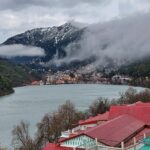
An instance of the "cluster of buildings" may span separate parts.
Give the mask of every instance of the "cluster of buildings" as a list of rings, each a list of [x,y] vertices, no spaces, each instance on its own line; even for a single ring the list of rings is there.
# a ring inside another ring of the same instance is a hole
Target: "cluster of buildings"
[[[78,76],[75,74],[67,72],[57,71],[59,72],[54,73],[50,73],[46,75],[45,80],[46,78],[46,82],[47,86],[49,84],[71,84],[79,82],[78,81]]]
[[[90,83],[88,84],[92,83],[101,84],[99,83],[104,84],[129,84],[132,79],[131,78],[118,75],[116,75],[111,78],[107,78],[94,73],[95,74],[86,74],[86,75],[74,73],[76,74],[71,73],[71,76],[70,74],[66,74],[61,72],[61,73],[52,74],[48,74],[46,75],[44,80],[37,81],[33,81],[32,84],[33,85],[40,85],[47,84],[45,85],[56,84],[71,84],[86,83]]]
[[[74,71],[75,72],[71,71],[59,71],[55,73],[48,73],[45,77],[46,83],[44,84],[68,84],[85,83],[96,83],[109,84],[113,83],[114,84],[129,84],[129,83],[131,80],[131,78],[126,76],[116,75],[111,78],[106,77],[101,73],[97,72],[87,73],[82,73]]]
[[[38,81],[34,80],[36,81],[32,81],[31,85],[44,85],[44,82],[42,80]]]
[[[32,85],[40,85],[47,84],[45,85],[56,84],[71,84],[86,83],[107,84],[130,84],[132,80],[132,78],[128,76],[120,75],[117,74],[113,76],[110,76],[102,72],[98,71],[92,71],[84,68],[80,68],[80,69],[60,71],[54,72],[50,70],[43,75],[43,79],[40,81],[34,81],[33,80]]]
[[[132,80],[132,78],[127,76],[119,75],[115,75],[111,78],[111,82],[117,84],[129,84]]]
[[[129,105],[121,105],[111,106],[110,111],[103,114],[100,114],[94,117],[91,117],[86,120],[81,120],[79,121],[77,126],[71,130],[66,131],[62,132],[61,137],[60,137],[58,142],[56,143],[48,143],[43,150],[83,150],[87,149],[92,150],[96,149],[109,150],[150,150],[150,137],[149,139],[150,133],[150,103],[146,103],[138,102],[137,103]]]

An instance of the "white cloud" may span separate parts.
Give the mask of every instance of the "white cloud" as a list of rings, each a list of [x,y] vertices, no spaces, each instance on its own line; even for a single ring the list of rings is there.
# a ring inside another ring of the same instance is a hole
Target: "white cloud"
[[[92,25],[87,29],[81,40],[78,44],[78,49],[76,43],[71,43],[65,50],[67,54],[67,56],[66,57],[62,59],[58,59],[58,57],[54,57],[53,63],[60,65],[63,63],[67,63],[68,64],[73,61],[75,60],[79,60],[80,61],[85,60],[94,56],[96,59],[93,66],[95,67],[98,66],[106,66],[110,64],[110,62],[115,64],[119,66],[123,64],[131,63],[137,60],[139,60],[150,56],[150,41],[149,43],[150,35],[150,13],[146,14],[141,14],[135,15],[121,19],[116,20],[104,23],[100,23]],[[80,49],[79,47],[80,44]]]
[[[7,57],[7,58],[19,56],[30,56],[28,57],[33,56],[44,56],[45,54],[44,55],[44,50],[40,48],[36,47],[24,46],[20,44],[13,44],[15,45],[0,46],[0,56],[3,57]]]
[[[33,28],[40,27],[44,27],[63,24],[69,20],[74,20],[79,22],[91,24],[93,23],[100,22],[109,21],[116,18],[121,18],[125,16],[130,15],[137,12],[148,12],[150,8],[150,0],[0,0],[0,34],[5,33],[0,40],[2,42],[7,38],[13,35],[13,34],[17,34]]]

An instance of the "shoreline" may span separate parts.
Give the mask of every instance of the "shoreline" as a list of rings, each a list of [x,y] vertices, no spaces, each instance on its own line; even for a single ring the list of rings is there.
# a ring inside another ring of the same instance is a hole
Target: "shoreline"
[[[15,91],[13,87],[12,91],[4,92],[1,94],[0,93],[0,97],[2,97],[10,95],[14,93],[15,93]]]
[[[148,89],[150,88],[142,86],[127,84],[118,84],[104,83],[90,83],[84,82],[86,83],[70,83],[56,84],[50,84],[36,85],[29,84],[20,86],[15,86],[14,88],[13,86],[13,91],[6,93],[2,95],[0,95],[0,97],[8,96],[15,93],[15,90],[14,89],[17,88],[29,86],[34,86],[32,87],[37,86],[47,86],[54,85],[52,86],[65,85],[85,85],[83,84],[88,85],[86,84],[91,85],[89,84],[94,85],[109,85],[116,86],[114,85],[119,86],[125,86],[134,87],[132,88],[136,87]]]
[[[125,84],[120,84],[106,83],[102,83],[88,82],[81,82],[79,83],[69,83],[55,84],[47,84],[37,85],[27,84],[29,85],[20,86],[18,87],[31,86],[40,86],[45,85],[43,86],[54,85],[76,85],[80,84],[78,85],[85,84],[86,85],[87,84],[91,85],[89,84],[101,85],[113,85],[122,86],[126,86],[139,87],[147,89],[150,89],[148,87],[139,85]]]
[[[14,87],[15,90],[15,88],[26,87],[34,87],[49,86],[54,86],[69,85],[107,85],[110,86],[108,85],[113,86],[126,86],[134,88],[134,87],[137,88],[135,87],[139,88],[148,89],[150,88],[140,86],[136,86],[127,84],[111,84],[97,83],[67,83],[63,84],[51,84],[37,85],[28,84],[28,85]]]

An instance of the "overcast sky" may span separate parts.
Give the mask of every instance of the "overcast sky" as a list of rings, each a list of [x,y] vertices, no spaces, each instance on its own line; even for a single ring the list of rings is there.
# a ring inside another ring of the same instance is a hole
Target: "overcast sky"
[[[18,33],[24,32],[26,30],[38,27],[45,27],[57,25],[60,25],[70,20],[73,20],[79,22],[92,24],[92,23],[108,21],[118,18],[121,18],[138,12],[143,13],[148,12],[150,8],[150,0],[0,0],[0,42],[2,42],[9,37]]]

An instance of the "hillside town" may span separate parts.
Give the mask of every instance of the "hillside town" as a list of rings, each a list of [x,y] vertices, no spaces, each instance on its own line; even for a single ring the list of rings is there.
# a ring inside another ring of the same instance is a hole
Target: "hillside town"
[[[59,138],[57,143],[47,143],[43,150],[97,150],[95,149],[104,150],[150,150],[150,103],[144,103],[139,101],[139,102],[133,104],[121,105],[111,106],[110,110],[107,112],[103,114],[98,114],[97,116],[91,117],[85,120],[80,120],[76,126],[76,127],[70,130],[62,132],[60,138]]]
[[[90,83],[101,84],[118,84],[129,85],[132,80],[132,78],[128,76],[116,74],[114,76],[110,77],[108,77],[104,74],[100,72],[96,72],[96,71],[89,73],[85,73],[74,71],[67,70],[65,71],[57,71],[56,73],[50,72],[49,72],[45,75],[44,76],[42,80],[38,81],[34,81],[33,80],[32,85],[43,85],[60,84],[80,84],[85,83],[92,84]]]

